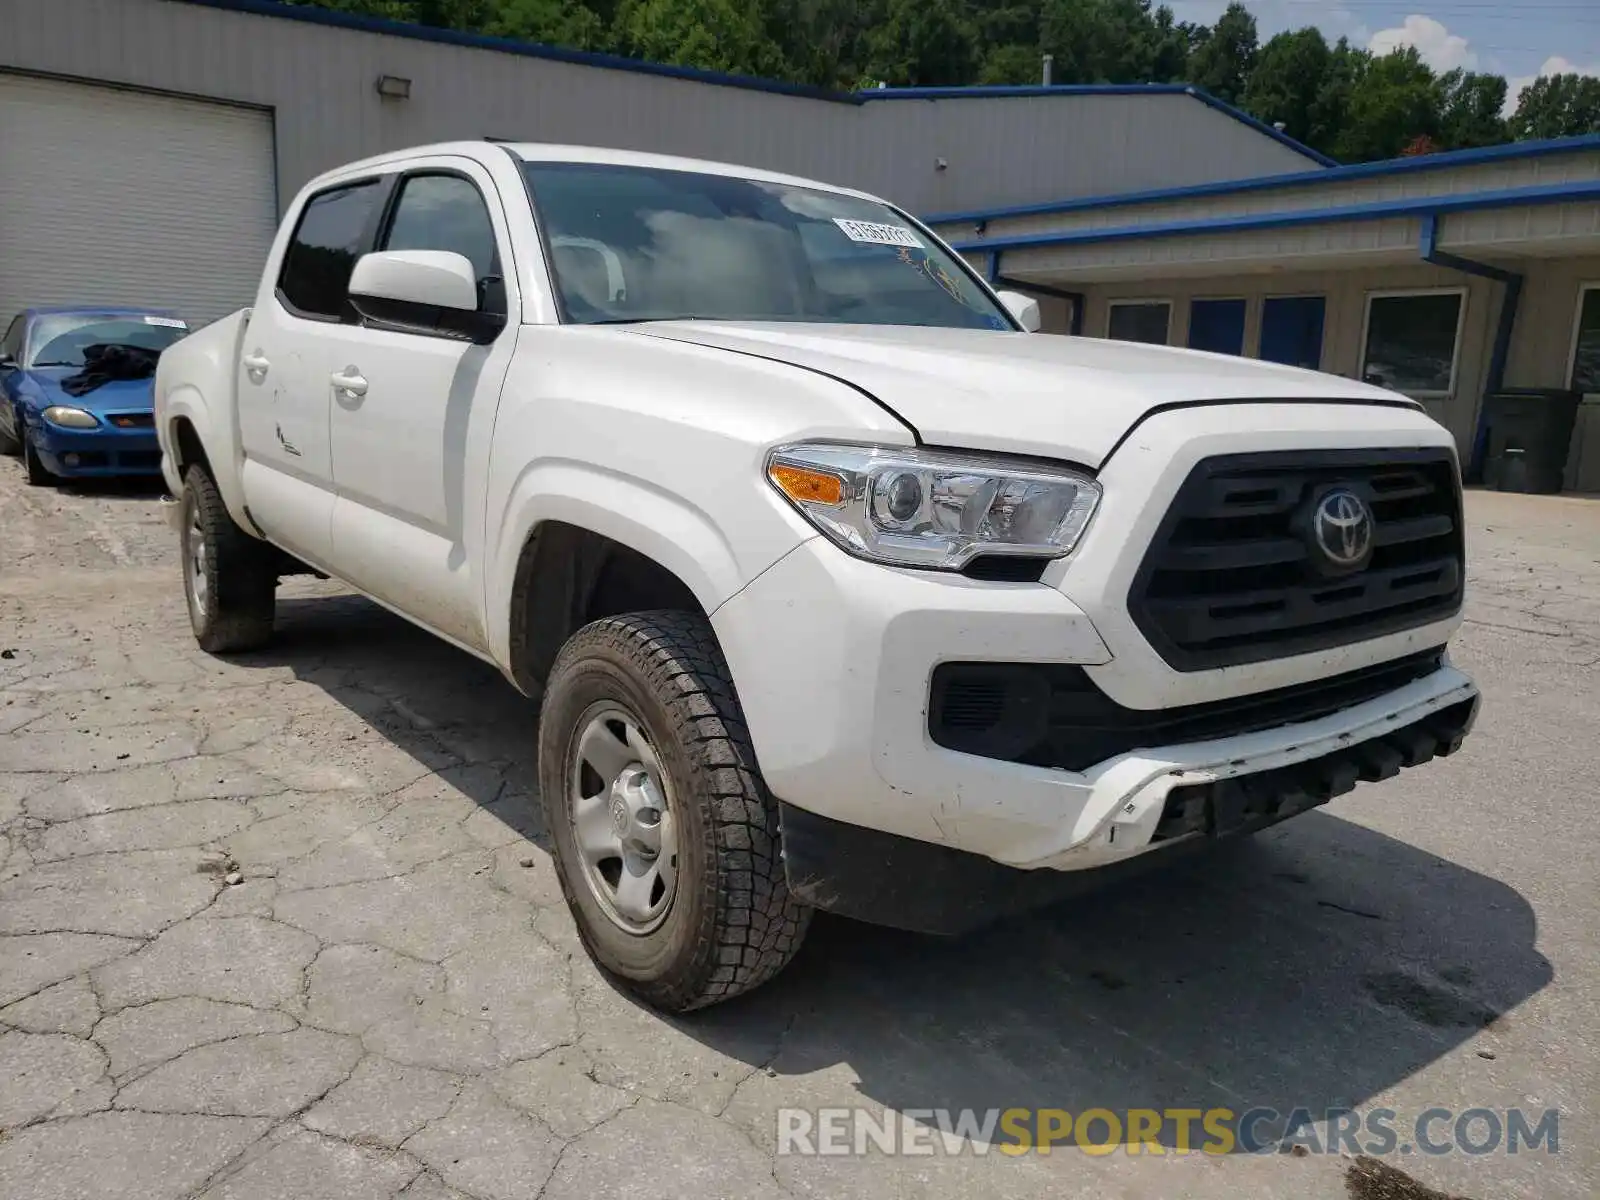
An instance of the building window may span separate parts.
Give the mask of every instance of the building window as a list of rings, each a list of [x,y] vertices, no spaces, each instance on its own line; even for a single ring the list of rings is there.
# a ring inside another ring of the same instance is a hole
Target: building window
[[[1368,382],[1412,395],[1445,396],[1453,392],[1465,289],[1453,289],[1400,293],[1369,294],[1361,378]]]
[[[1600,394],[1600,284],[1589,284],[1581,288],[1569,376],[1569,386],[1584,394]]]
[[[1112,301],[1109,306],[1108,337],[1112,339],[1163,345],[1168,343],[1171,309],[1171,301]]]

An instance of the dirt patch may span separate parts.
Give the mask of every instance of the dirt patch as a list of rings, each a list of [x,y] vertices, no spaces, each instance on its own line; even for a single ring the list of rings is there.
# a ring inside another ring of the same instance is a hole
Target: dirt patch
[[[1466,1197],[1450,1194],[1428,1187],[1397,1168],[1371,1157],[1361,1156],[1347,1169],[1346,1180],[1347,1194],[1354,1200],[1470,1200]]]
[[[1498,1018],[1499,1014],[1476,1000],[1444,989],[1399,972],[1383,972],[1366,976],[1362,983],[1370,995],[1382,1005],[1402,1011],[1424,1024],[1438,1028],[1486,1028]]]

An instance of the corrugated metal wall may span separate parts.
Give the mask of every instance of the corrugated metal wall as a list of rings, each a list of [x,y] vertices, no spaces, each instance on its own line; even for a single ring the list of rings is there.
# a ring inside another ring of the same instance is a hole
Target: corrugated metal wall
[[[355,158],[425,142],[482,137],[587,143],[732,160],[882,192],[916,212],[1015,203],[1306,170],[1310,159],[1184,95],[902,100],[846,104],[586,66],[159,0],[6,0],[0,67],[118,83],[272,108],[276,119],[280,204],[312,175]],[[413,80],[411,100],[382,101],[373,85],[382,72]]]

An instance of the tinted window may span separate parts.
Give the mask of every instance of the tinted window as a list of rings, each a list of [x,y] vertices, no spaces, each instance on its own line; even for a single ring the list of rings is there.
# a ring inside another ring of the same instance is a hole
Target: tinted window
[[[452,251],[469,259],[479,280],[500,274],[492,223],[483,199],[474,183],[454,175],[416,175],[404,181],[382,249]]]
[[[0,344],[0,351],[14,358],[20,358],[21,354],[24,326],[24,318],[20,315],[13,320]]]
[[[350,275],[361,250],[362,236],[380,194],[379,183],[372,181],[328,190],[312,197],[305,208],[285,258],[278,287],[282,299],[298,313],[337,319],[344,313]]]
[[[686,318],[933,326],[1009,330],[1015,327],[960,263],[883,203],[823,190],[707,173],[602,164],[531,162],[525,166],[550,249],[554,276],[569,321],[622,322]]]
[[[1457,334],[1463,297],[1459,293],[1372,297],[1369,301],[1368,326],[1362,374],[1365,381],[1402,392],[1444,394],[1452,390]]]
[[[1141,303],[1114,303],[1109,310],[1108,337],[1112,339],[1163,345],[1167,344],[1170,313],[1170,304],[1165,302]]]

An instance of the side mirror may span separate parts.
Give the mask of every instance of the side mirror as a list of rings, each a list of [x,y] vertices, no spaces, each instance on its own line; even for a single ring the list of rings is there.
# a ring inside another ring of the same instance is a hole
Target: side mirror
[[[1039,306],[1036,300],[1019,292],[1006,290],[995,293],[1007,310],[1018,322],[1026,332],[1037,333],[1041,327],[1041,315]]]
[[[19,365],[13,354],[7,352],[0,352],[0,372],[7,372],[17,369]]]
[[[477,277],[469,260],[460,254],[443,251],[388,251],[365,254],[357,263],[350,277],[349,292],[352,305],[365,320],[377,326],[402,331],[437,333],[483,344],[493,341],[506,324],[505,314],[480,311]]]

